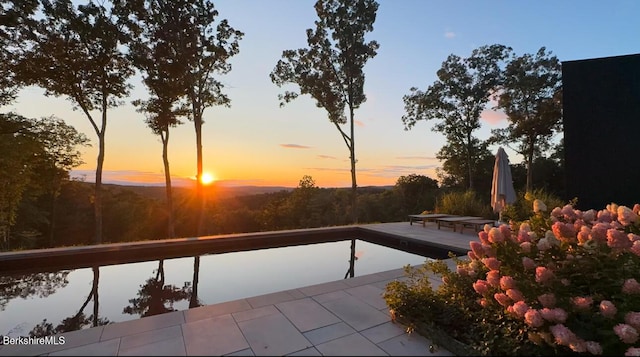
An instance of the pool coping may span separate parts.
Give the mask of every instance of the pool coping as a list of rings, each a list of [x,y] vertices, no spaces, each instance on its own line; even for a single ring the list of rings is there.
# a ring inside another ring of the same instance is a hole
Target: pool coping
[[[469,249],[379,229],[377,227],[394,223],[355,225],[234,234],[155,240],[120,243],[108,243],[95,245],[26,250],[0,253],[0,273],[14,274],[120,264],[161,259],[181,258],[209,254],[214,254],[310,244],[332,242],[356,239],[438,259],[446,259],[450,251],[460,255],[466,254]]]

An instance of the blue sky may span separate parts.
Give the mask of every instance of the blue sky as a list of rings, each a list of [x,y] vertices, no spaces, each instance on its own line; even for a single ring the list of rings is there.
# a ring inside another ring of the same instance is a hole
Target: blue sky
[[[420,122],[411,131],[405,131],[401,119],[404,112],[403,96],[414,86],[424,90],[436,79],[436,72],[449,54],[468,56],[475,47],[500,43],[512,47],[516,54],[534,53],[543,45],[562,61],[640,53],[640,1],[475,1],[381,0],[373,32],[367,36],[381,44],[377,55],[365,65],[365,92],[368,99],[356,113],[356,152],[359,185],[393,185],[399,176],[415,173],[436,178],[435,170],[440,164],[434,155],[445,142],[442,134],[431,132],[432,122]],[[204,167],[218,179],[238,184],[296,186],[303,175],[311,175],[320,187],[350,186],[348,151],[337,130],[328,120],[324,110],[316,107],[311,97],[301,97],[281,109],[276,95],[284,91],[270,81],[269,75],[284,50],[306,47],[305,29],[315,26],[314,0],[222,0],[214,2],[222,18],[226,18],[232,26],[246,34],[240,44],[240,53],[231,60],[233,71],[220,77],[232,102],[230,108],[209,108],[204,112]],[[130,79],[135,88],[123,106],[110,111],[107,132],[104,182],[163,182],[160,140],[144,125],[144,118],[132,108],[130,101],[147,96],[138,76]],[[86,134],[95,145],[84,150],[85,164],[75,170],[75,175],[85,175],[88,181],[92,180],[97,152],[97,139],[86,118],[63,98],[44,98],[39,88],[24,88],[15,104],[0,109],[12,110],[29,117],[56,115]],[[177,182],[188,182],[195,174],[195,137],[193,123],[188,122],[172,131],[170,146],[171,171]],[[475,135],[486,140],[492,128],[504,127],[507,123],[500,113],[485,111],[482,120],[483,126]],[[507,149],[511,163],[520,162],[523,158]]]

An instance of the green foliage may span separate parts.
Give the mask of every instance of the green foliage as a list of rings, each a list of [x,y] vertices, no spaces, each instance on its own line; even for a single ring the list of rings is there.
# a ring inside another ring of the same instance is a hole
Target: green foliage
[[[351,198],[351,219],[354,224],[358,219],[356,172],[354,110],[367,100],[364,91],[365,76],[363,70],[364,66],[369,59],[374,57],[379,46],[376,41],[365,42],[365,34],[372,31],[379,3],[374,0],[341,1],[337,0],[319,0],[314,4],[318,18],[315,29],[306,29],[308,47],[296,50],[285,50],[270,75],[271,81],[280,87],[289,84],[295,84],[299,87],[300,93],[289,91],[279,95],[281,106],[292,101],[300,95],[309,94],[316,102],[316,106],[326,110],[330,121],[338,130],[349,151],[352,187]],[[347,132],[340,126],[347,123],[346,110],[350,113],[348,118],[350,130]]]
[[[536,189],[528,195],[525,192],[521,191],[517,193],[516,200],[513,204],[507,205],[502,212],[503,220],[506,222],[513,220],[518,222],[528,219],[534,215],[533,208],[533,202],[536,198],[542,201],[547,205],[549,211],[553,210],[553,208],[558,207],[562,208],[569,203],[564,201],[554,194],[549,192],[544,189]]]
[[[438,200],[436,207],[436,212],[455,215],[474,216],[489,218],[493,217],[494,215],[489,204],[484,202],[478,197],[476,191],[468,190],[463,192],[455,191],[443,194]]]
[[[403,213],[404,215],[421,212],[425,210],[435,210],[436,194],[438,189],[438,185],[437,181],[427,176],[415,174],[410,174],[406,176],[400,176],[396,182],[394,189],[399,196],[403,206]]]
[[[512,58],[507,65],[504,74],[504,81],[500,89],[497,108],[502,109],[507,115],[509,123],[508,128],[492,129],[492,142],[507,144],[517,143],[515,150],[523,156],[527,165],[527,173],[526,190],[530,192],[533,188],[533,160],[543,152],[550,148],[553,136],[562,129],[562,74],[561,63],[557,57],[546,51],[545,47],[541,47],[535,55],[527,54]]]
[[[419,90],[415,87],[410,89],[410,94],[404,96],[405,110],[402,120],[406,130],[411,129],[419,120],[438,120],[432,130],[444,134],[447,140],[448,147],[463,153],[460,157],[467,167],[468,188],[475,189],[474,174],[479,158],[473,155],[474,151],[480,152],[482,147],[480,142],[473,135],[474,131],[480,128],[480,115],[489,101],[491,94],[496,90],[502,79],[500,64],[510,54],[511,49],[502,45],[483,46],[473,50],[471,56],[465,59],[453,54],[448,56],[437,73],[438,79],[424,91]]]

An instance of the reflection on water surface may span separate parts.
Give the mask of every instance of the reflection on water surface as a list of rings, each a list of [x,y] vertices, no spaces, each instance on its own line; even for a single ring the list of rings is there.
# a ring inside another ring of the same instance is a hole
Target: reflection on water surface
[[[205,305],[249,297],[398,268],[408,264],[415,265],[422,264],[428,258],[358,240],[353,251],[355,259],[351,259],[351,241],[347,241],[208,255],[88,268],[0,277],[0,335],[43,336],[117,322]]]

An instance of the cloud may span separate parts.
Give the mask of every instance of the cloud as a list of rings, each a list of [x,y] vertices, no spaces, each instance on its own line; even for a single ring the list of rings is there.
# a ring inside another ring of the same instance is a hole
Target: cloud
[[[296,144],[278,144],[282,147],[286,148],[301,149],[308,149],[312,147]]]
[[[500,110],[499,111],[495,111],[490,109],[486,109],[481,112],[480,117],[481,120],[491,125],[498,125],[507,120],[506,116],[504,112]]]
[[[397,159],[416,160],[437,160],[437,158],[436,157],[424,156],[400,156],[395,158]]]
[[[318,158],[325,159],[332,159],[337,160],[337,157],[328,155],[317,155]]]
[[[147,186],[165,186],[165,180],[164,173],[160,172],[151,172],[131,170],[115,170],[113,171],[103,171],[102,178],[102,182],[108,184]],[[73,179],[89,182],[95,182],[95,170],[72,170],[69,176]],[[195,182],[194,178],[176,176],[172,176],[172,186],[191,186]]]
[[[457,36],[456,35],[454,32],[450,31],[446,31],[444,34],[444,37],[448,39],[451,39]]]
[[[362,121],[358,120],[354,120],[354,122],[357,126],[362,127],[366,126],[365,125]]]

